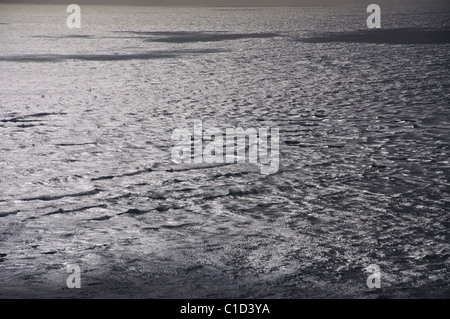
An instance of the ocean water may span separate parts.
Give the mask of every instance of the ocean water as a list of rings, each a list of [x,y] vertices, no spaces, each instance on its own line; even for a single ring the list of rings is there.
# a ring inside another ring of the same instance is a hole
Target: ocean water
[[[441,4],[420,5],[382,5],[382,30],[366,30],[366,7],[329,6],[244,8],[225,8],[81,6],[81,29],[68,29],[66,7],[47,5],[0,5],[0,298],[34,297],[203,298],[308,298],[449,297],[450,113],[450,8]],[[193,129],[194,120],[203,120],[203,128],[280,128],[280,164],[277,174],[262,175],[254,164],[176,164],[171,160],[172,132],[178,128]],[[377,263],[381,270],[381,289],[368,289],[366,266]],[[82,289],[67,289],[68,265],[80,265]]]

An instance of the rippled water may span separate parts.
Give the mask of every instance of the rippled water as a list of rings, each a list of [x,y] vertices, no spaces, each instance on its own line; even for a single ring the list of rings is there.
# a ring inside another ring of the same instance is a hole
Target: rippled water
[[[285,298],[314,297],[449,297],[449,192],[449,135],[450,131],[449,30],[450,8],[441,6],[382,6],[382,30],[365,30],[366,7],[217,8],[82,7],[82,29],[66,28],[66,6],[0,6],[0,168],[0,297],[268,297]],[[204,127],[280,128],[280,169],[275,175],[261,175],[256,165],[173,164],[171,133],[178,127],[192,130],[194,120],[202,120]],[[382,268],[381,290],[367,289],[365,267],[376,263]],[[74,264],[82,266],[82,289],[68,290],[66,266]]]

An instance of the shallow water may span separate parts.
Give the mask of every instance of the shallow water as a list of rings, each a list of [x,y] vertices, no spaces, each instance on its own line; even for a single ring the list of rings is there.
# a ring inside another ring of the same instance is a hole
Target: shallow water
[[[34,6],[0,5],[0,107],[0,297],[142,297],[165,298],[193,297],[280,298],[319,297],[449,297],[449,132],[449,7],[382,7],[382,30],[376,35],[365,30],[365,7],[219,8],[82,7],[82,29],[66,28],[66,6]],[[193,121],[202,119],[204,128],[280,128],[280,169],[275,175],[261,175],[256,165],[173,164],[171,134],[175,128],[193,129]],[[368,290],[366,266],[378,263],[382,272],[382,289]],[[82,266],[82,289],[66,288],[67,266],[74,264]]]

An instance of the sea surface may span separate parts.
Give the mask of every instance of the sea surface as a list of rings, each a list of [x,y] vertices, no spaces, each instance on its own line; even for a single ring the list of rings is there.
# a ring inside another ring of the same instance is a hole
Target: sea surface
[[[66,5],[0,5],[0,298],[80,298],[450,298],[450,195],[450,6],[432,2],[428,5],[382,5],[382,29],[368,30],[366,7],[324,6],[250,8],[81,6],[81,29],[68,29]],[[254,164],[175,164],[171,157],[173,131],[178,128],[193,129],[194,120],[203,120],[203,128],[280,128],[280,165],[277,174],[263,175]],[[68,265],[81,266],[81,289],[69,289],[66,285]],[[366,283],[371,263],[381,268],[381,289],[369,289]]]

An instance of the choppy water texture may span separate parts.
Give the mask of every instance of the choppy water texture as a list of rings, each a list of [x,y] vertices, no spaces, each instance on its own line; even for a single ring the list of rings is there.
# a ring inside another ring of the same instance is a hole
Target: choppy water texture
[[[216,8],[82,7],[82,29],[66,28],[66,6],[1,6],[0,11],[0,263],[0,297],[145,297],[240,297],[279,298],[324,297],[449,297],[449,167],[449,87],[449,7],[382,6],[382,30],[366,30],[366,7]],[[192,164],[175,165],[171,160],[171,132],[176,128],[193,128],[193,120],[202,119],[204,127],[280,128],[280,169],[275,175],[260,175],[258,167],[248,164],[220,165]],[[368,290],[366,266],[377,263],[382,270],[381,289]],[[82,289],[66,288],[67,265],[81,265]]]

